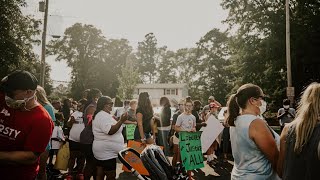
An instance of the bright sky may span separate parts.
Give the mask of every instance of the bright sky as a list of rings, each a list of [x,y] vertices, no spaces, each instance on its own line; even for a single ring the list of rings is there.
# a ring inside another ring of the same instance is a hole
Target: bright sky
[[[175,50],[187,47],[195,47],[195,43],[207,32],[213,28],[225,29],[227,26],[221,23],[227,16],[227,12],[220,7],[221,0],[129,0],[50,0],[49,7],[48,34],[57,34],[62,35],[65,29],[77,22],[91,24],[102,30],[103,34],[108,38],[127,38],[135,49],[139,41],[143,40],[145,34],[153,32],[157,38],[159,46],[165,45],[171,50]],[[67,67],[65,62],[55,62],[53,57],[49,57],[45,60],[52,66],[51,77],[53,80],[66,81],[70,81],[70,68]],[[38,0],[26,0],[30,4],[26,9],[28,14],[35,14],[37,18],[42,18],[43,14],[38,11]],[[36,48],[35,52],[40,53],[39,48]],[[49,41],[50,37],[46,39]]]

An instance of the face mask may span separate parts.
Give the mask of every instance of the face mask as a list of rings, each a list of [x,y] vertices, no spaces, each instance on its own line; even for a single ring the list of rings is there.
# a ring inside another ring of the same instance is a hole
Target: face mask
[[[284,109],[289,109],[289,105],[283,105]]]
[[[260,111],[260,115],[261,115],[265,112],[267,107],[267,103],[263,100],[261,100],[262,105],[260,106],[259,107]]]
[[[5,96],[5,99],[7,106],[13,109],[20,109],[25,107],[27,102],[36,96],[34,95],[28,98],[24,98],[24,100],[15,100],[7,96]]]

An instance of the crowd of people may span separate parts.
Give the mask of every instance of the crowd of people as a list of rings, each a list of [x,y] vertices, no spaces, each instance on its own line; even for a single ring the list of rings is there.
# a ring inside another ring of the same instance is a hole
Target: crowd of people
[[[283,108],[279,109],[277,117],[280,122],[281,136],[274,131],[263,118],[263,114],[266,110],[265,95],[259,86],[252,84],[244,84],[233,94],[229,98],[223,113],[223,120],[219,119],[218,114],[222,106],[212,95],[208,99],[208,104],[203,106],[199,100],[193,100],[191,96],[180,100],[175,104],[170,103],[170,98],[162,97],[159,103],[161,107],[160,113],[155,113],[148,92],[140,92],[138,100],[124,100],[123,107],[117,108],[114,112],[114,102],[110,97],[102,95],[101,90],[93,88],[85,91],[82,99],[75,101],[67,98],[62,101],[49,101],[44,89],[38,85],[38,82],[34,75],[26,71],[15,71],[2,79],[0,93],[0,179],[24,179],[28,180],[41,179],[46,179],[46,169],[53,169],[53,159],[59,149],[64,143],[69,142],[70,155],[66,179],[83,179],[88,180],[92,177],[97,180],[108,179],[116,179],[117,153],[125,148],[127,140],[125,128],[127,124],[136,125],[133,140],[142,143],[142,145],[155,144],[162,146],[166,156],[172,156],[172,166],[180,165],[179,132],[185,131],[192,132],[200,131],[207,126],[208,121],[218,121],[223,124],[224,129],[212,144],[204,155],[208,165],[214,168],[218,161],[218,151],[221,150],[222,160],[227,163],[230,143],[234,160],[234,165],[231,175],[231,179],[282,179],[286,180],[297,179],[318,179],[317,171],[320,167],[320,83],[313,83],[308,86],[302,95],[296,113],[287,99],[283,101]],[[192,172],[187,171],[188,179],[193,179]]]

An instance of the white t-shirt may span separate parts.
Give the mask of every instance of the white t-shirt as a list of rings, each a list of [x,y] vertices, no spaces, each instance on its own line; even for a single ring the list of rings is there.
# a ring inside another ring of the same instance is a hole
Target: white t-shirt
[[[71,130],[70,131],[69,139],[76,142],[80,142],[80,134],[83,130],[85,127],[83,121],[83,113],[79,111],[76,111],[70,116],[74,117],[75,121],[75,122],[72,126]]]
[[[110,130],[112,125],[115,125],[117,122],[110,114],[104,111],[100,111],[95,117],[92,123],[92,129],[94,137],[93,146],[92,148],[95,158],[99,160],[107,160],[112,159],[117,157],[119,152],[125,148],[124,143],[124,139],[122,133],[122,129],[124,128],[120,127],[119,129],[116,133],[112,135],[107,135]]]
[[[52,132],[52,137],[50,137],[54,139],[51,139],[51,149],[55,150],[60,149],[60,147],[62,143],[62,141],[65,141],[65,139],[63,131],[61,127],[62,126],[54,126],[54,128]]]
[[[180,127],[182,131],[192,131],[190,130],[196,126],[196,119],[194,115],[190,114],[188,115],[184,113],[183,113],[179,115],[176,122],[176,126],[179,126]]]

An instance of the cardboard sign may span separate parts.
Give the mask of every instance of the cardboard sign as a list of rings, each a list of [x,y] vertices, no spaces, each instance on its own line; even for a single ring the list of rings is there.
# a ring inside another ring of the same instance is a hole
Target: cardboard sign
[[[134,134],[136,127],[136,125],[132,124],[126,124],[126,139],[129,140],[133,140],[134,138]]]
[[[215,118],[214,116],[210,116],[206,122],[207,124],[207,126],[200,129],[200,131],[202,131],[201,139],[202,149],[202,153],[206,153],[207,151],[214,141],[219,135],[222,131],[223,131],[224,127],[220,122],[220,121]]]
[[[186,170],[191,170],[200,168],[204,167],[203,161],[203,157],[201,143],[201,132],[180,132],[179,134],[179,138],[180,142],[179,143],[182,163]]]

